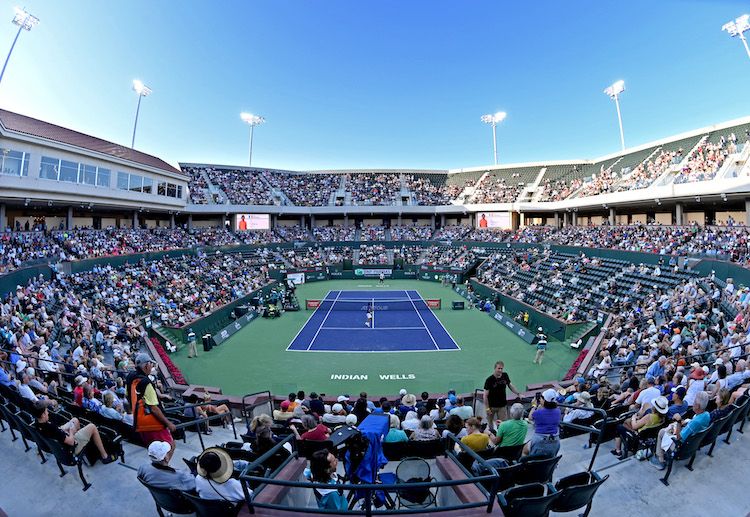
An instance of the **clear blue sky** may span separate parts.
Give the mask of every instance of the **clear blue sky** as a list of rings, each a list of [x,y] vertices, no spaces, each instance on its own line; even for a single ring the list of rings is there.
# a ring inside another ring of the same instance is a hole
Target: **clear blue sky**
[[[255,131],[254,165],[294,169],[377,167],[450,168],[491,164],[491,129],[479,121],[481,114],[504,110],[509,116],[498,129],[500,162],[588,158],[618,150],[619,141],[614,104],[601,90],[619,78],[627,81],[622,106],[627,145],[636,145],[672,134],[750,114],[750,63],[739,41],[720,31],[722,24],[750,10],[747,1],[713,0],[544,1],[352,0],[181,2],[130,0],[126,2],[27,0],[26,8],[42,20],[39,26],[21,36],[0,88],[0,106],[124,144],[129,144],[137,98],[130,89],[131,79],[140,78],[155,91],[143,101],[135,147],[168,160],[246,164],[248,131],[239,118],[241,110],[265,115],[267,123]],[[12,3],[0,2],[0,55],[4,56],[14,37]]]

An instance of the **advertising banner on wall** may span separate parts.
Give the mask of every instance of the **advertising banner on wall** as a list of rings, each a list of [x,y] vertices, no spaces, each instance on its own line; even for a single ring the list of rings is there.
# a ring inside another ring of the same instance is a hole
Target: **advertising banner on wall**
[[[390,277],[392,274],[392,268],[355,268],[354,273],[355,277],[379,277],[381,273],[387,277]]]

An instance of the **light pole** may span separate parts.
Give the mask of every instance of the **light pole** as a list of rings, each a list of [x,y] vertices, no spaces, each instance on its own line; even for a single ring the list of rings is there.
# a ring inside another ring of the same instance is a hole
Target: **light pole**
[[[624,135],[621,114],[619,102],[619,95],[625,91],[624,81],[619,80],[604,90],[604,93],[609,96],[615,101],[618,119],[620,134],[621,145],[621,149],[625,150]]]
[[[493,150],[494,164],[497,165],[498,163],[497,143],[496,136],[496,125],[501,122],[506,118],[507,114],[504,112],[498,112],[494,114],[486,114],[481,117],[481,121],[488,124],[492,125],[493,141]]]
[[[39,19],[29,13],[23,9],[16,7],[15,10],[15,15],[12,21],[13,24],[19,27],[12,44],[1,71],[0,72],[0,82],[1,82],[11,55],[22,30],[30,31],[35,26],[39,23]]]
[[[261,116],[255,115],[250,113],[242,112],[240,115],[241,119],[250,126],[249,147],[249,159],[248,164],[251,168],[252,164],[253,139],[254,127],[265,123],[265,118]]]
[[[133,80],[133,90],[137,93],[138,97],[137,109],[136,112],[133,130],[131,142],[131,148],[134,148],[134,141],[136,133],[137,126],[139,114],[140,106],[142,98],[147,96],[152,93],[152,90],[148,87],[140,80]]]
[[[750,29],[750,15],[746,14],[739,17],[735,20],[729,22],[722,26],[722,31],[727,31],[729,35],[733,37],[738,36],[742,42],[749,58],[750,58],[750,48],[744,35],[744,32]]]

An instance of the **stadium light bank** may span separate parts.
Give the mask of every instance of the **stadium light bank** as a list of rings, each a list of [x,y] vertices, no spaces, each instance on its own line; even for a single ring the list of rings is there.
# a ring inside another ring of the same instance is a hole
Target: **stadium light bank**
[[[743,44],[749,59],[750,57],[750,48],[744,35],[744,32],[750,29],[750,15],[745,14],[732,21],[727,23],[722,26],[722,31],[727,31],[730,36],[735,37],[739,37]]]
[[[142,98],[147,96],[151,94],[152,90],[141,81],[139,80],[133,80],[133,85],[132,89],[136,92],[138,96],[138,100],[137,107],[134,124],[131,142],[131,148],[134,148],[134,141],[136,133],[140,107]]]
[[[481,117],[481,121],[492,126],[493,142],[493,149],[494,165],[498,164],[497,142],[496,135],[496,125],[504,120],[508,115],[504,112],[498,112],[494,114],[486,114]]]
[[[619,95],[625,91],[625,85],[623,80],[619,80],[610,86],[604,89],[604,93],[610,97],[615,101],[618,119],[620,135],[621,145],[621,149],[624,150],[625,148],[623,127],[620,108],[619,101]]]
[[[241,119],[250,126],[249,145],[249,157],[248,164],[251,168],[252,164],[253,140],[254,127],[265,123],[265,119],[264,117],[252,114],[253,113],[242,112],[240,115]]]
[[[0,72],[0,83],[2,81],[6,68],[12,53],[22,31],[24,30],[29,31],[38,24],[40,20],[23,9],[16,7],[15,10],[15,14],[12,23],[19,27],[9,51],[1,71]]]

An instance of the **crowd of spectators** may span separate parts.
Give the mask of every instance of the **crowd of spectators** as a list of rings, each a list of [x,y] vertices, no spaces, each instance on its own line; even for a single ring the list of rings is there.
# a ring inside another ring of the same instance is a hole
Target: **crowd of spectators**
[[[437,205],[447,205],[464,189],[455,185],[439,185],[434,183],[425,177],[415,177],[410,174],[405,174],[404,179],[409,189],[413,194],[418,205],[436,206]]]
[[[541,192],[538,197],[537,201],[542,202],[551,202],[560,201],[570,196],[583,184],[583,180],[580,178],[574,178],[570,180],[559,179],[555,180],[545,179],[541,185]]]
[[[270,188],[270,171],[234,169],[218,169],[210,168],[205,170],[211,183],[220,187],[227,197],[231,204],[250,205],[273,205]]]
[[[675,183],[678,184],[712,180],[728,156],[737,152],[737,146],[735,142],[723,139],[716,143],[707,142],[699,144],[693,152],[689,155],[686,163],[679,174],[675,179]]]
[[[330,226],[317,226],[313,228],[313,235],[316,241],[329,242],[336,241],[340,242],[345,241],[352,241],[355,239],[356,229],[354,226],[349,226],[334,225]]]
[[[482,179],[478,184],[473,197],[473,202],[478,204],[487,203],[511,203],[516,200],[526,185],[522,182],[517,182],[521,175],[518,173],[513,173],[509,181],[506,181],[506,177],[489,174]]]
[[[285,241],[289,242],[298,241],[306,241],[310,239],[310,235],[309,231],[305,228],[298,226],[284,226],[278,225],[275,230],[276,234],[280,237]]]
[[[351,201],[353,205],[393,205],[396,197],[401,188],[401,175],[396,173],[364,173],[360,174],[346,174],[346,190],[351,193]]]
[[[436,231],[433,238],[436,240],[444,240],[449,241],[462,240],[470,233],[472,229],[470,226],[460,225],[446,225]]]
[[[662,150],[658,156],[653,160],[648,160],[641,163],[631,172],[623,177],[622,181],[619,182],[615,191],[621,191],[641,189],[649,186],[665,172],[672,165],[682,162],[684,150],[680,148],[676,151],[666,151]]]
[[[392,261],[389,256],[388,251],[383,244],[367,245],[362,244],[359,248],[358,253],[357,264],[390,264]]]
[[[329,204],[331,195],[334,192],[340,187],[341,181],[341,176],[332,174],[308,173],[302,173],[298,174],[283,172],[276,172],[268,174],[268,179],[274,187],[278,188],[285,193],[294,205],[299,206],[325,206]]]
[[[415,226],[395,225],[390,227],[391,236],[391,240],[398,241],[402,240],[413,241],[421,241],[428,240],[432,237],[433,230],[431,226]]]
[[[323,247],[318,246],[308,248],[281,250],[280,253],[291,266],[296,268],[315,267],[320,267],[335,264],[339,264],[346,260],[352,260],[353,253],[350,247],[329,246]]]
[[[402,246],[394,248],[394,261],[401,260],[407,264],[418,264],[421,256],[425,249],[421,246],[411,245],[413,246],[402,245]]]
[[[207,169],[195,168],[188,168],[184,169],[190,176],[189,191],[190,195],[189,202],[193,204],[208,204],[209,202],[208,182],[206,180]]]
[[[386,240],[386,230],[385,226],[379,225],[363,225],[360,231],[360,241],[382,241]]]

